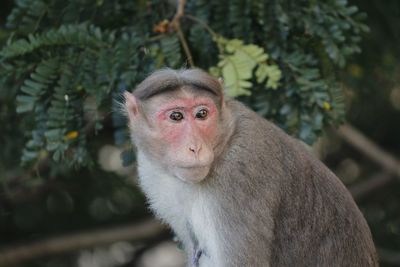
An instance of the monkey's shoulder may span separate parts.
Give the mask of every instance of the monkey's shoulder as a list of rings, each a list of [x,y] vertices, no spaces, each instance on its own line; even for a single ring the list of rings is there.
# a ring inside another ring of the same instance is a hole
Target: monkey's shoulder
[[[235,99],[228,102],[228,107],[234,115],[235,121],[235,129],[229,144],[229,148],[223,156],[223,162],[229,166],[228,170],[232,172],[236,171],[236,176],[241,174],[247,177],[255,177],[260,180],[267,180],[272,183],[283,184],[287,185],[292,183],[296,184],[300,182],[304,185],[310,185],[314,183],[321,183],[321,187],[333,188],[337,191],[347,191],[337,177],[318,159],[313,155],[308,147],[300,141],[290,136],[277,126],[262,117]]]
[[[234,125],[235,129],[229,144],[235,150],[240,149],[241,159],[246,158],[246,153],[252,155],[249,160],[256,158],[262,159],[267,158],[278,160],[282,156],[290,156],[301,153],[308,157],[308,153],[301,150],[305,150],[305,146],[300,143],[300,141],[294,139],[273,123],[267,120],[238,101],[232,100],[228,102],[228,107],[232,112],[234,119]]]

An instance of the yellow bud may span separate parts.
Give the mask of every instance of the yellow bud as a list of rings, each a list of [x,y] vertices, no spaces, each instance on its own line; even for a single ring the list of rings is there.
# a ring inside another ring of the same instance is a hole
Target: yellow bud
[[[332,108],[331,104],[326,101],[324,101],[323,104],[323,109],[327,110],[331,110]]]
[[[78,137],[79,136],[79,132],[77,131],[71,131],[67,133],[64,137],[64,139],[65,141],[72,140]]]

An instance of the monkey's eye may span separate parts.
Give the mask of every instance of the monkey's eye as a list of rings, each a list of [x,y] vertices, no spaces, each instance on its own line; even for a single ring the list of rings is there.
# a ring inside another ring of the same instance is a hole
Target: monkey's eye
[[[169,117],[171,120],[175,121],[179,121],[183,119],[183,114],[180,112],[175,111],[171,113]]]
[[[198,111],[195,116],[197,119],[203,119],[203,120],[207,118],[208,114],[208,111],[206,109],[202,109]]]

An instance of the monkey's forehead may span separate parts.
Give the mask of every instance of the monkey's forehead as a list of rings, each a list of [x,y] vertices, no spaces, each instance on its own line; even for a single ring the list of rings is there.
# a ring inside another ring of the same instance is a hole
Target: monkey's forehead
[[[199,69],[178,70],[164,69],[155,72],[138,85],[133,93],[140,100],[146,100],[158,94],[162,94],[166,92],[171,91],[185,87],[189,87],[195,90],[207,91],[212,94],[218,97],[222,97],[223,91],[219,82],[219,81],[205,72]]]
[[[144,105],[142,106],[151,110],[157,110],[164,106],[173,105],[179,103],[185,107],[190,108],[201,104],[205,104],[207,105],[211,103],[217,107],[220,107],[220,100],[217,96],[207,91],[197,89],[190,86],[184,86],[177,89],[167,91],[162,94],[157,94],[152,97],[145,100],[141,101]]]

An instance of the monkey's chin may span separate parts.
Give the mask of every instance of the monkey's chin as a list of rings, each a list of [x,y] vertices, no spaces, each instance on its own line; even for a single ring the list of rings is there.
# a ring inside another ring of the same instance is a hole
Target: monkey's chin
[[[208,174],[210,169],[208,166],[202,166],[198,167],[192,167],[186,168],[188,167],[177,168],[175,171],[175,175],[181,180],[185,182],[197,183],[202,181]]]

